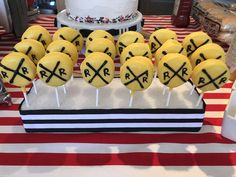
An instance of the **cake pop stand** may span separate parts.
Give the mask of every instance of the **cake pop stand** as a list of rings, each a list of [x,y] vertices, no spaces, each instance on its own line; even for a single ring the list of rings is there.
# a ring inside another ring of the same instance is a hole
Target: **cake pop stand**
[[[135,132],[144,131],[148,132],[157,131],[168,131],[191,132],[199,131],[202,126],[205,110],[205,104],[203,99],[197,108],[196,103],[200,97],[196,89],[192,95],[189,94],[192,88],[192,84],[188,82],[174,89],[172,95],[169,106],[166,106],[166,97],[162,94],[163,86],[159,81],[154,81],[148,89],[142,92],[137,92],[134,98],[132,107],[129,109],[129,91],[121,82],[119,78],[115,78],[110,84],[100,89],[100,99],[98,107],[96,107],[96,93],[95,88],[88,84],[81,78],[75,78],[67,84],[67,94],[65,95],[62,88],[59,88],[59,93],[61,104],[59,109],[54,98],[54,89],[37,80],[36,84],[39,91],[37,95],[32,91],[28,92],[28,98],[31,106],[27,108],[24,100],[20,106],[20,114],[26,131],[29,132]]]

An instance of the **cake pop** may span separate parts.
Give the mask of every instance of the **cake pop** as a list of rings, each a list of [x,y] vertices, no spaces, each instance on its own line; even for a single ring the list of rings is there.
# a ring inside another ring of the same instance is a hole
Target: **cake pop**
[[[97,38],[104,38],[110,40],[113,44],[115,43],[114,40],[113,36],[108,32],[104,30],[96,30],[91,33],[90,34],[87,38],[86,41],[86,47],[88,47],[93,40]]]
[[[168,106],[169,104],[170,99],[172,91],[172,89],[181,85],[188,81],[188,80],[190,77],[192,72],[192,68],[191,64],[189,60],[185,55],[175,53],[171,53],[166,55],[165,55],[159,63],[158,66],[157,71],[158,77],[161,83],[162,83],[166,86],[169,87],[169,92],[166,105]]]
[[[59,52],[67,54],[72,60],[74,65],[77,63],[78,57],[78,53],[77,49],[71,42],[64,40],[55,40],[57,41],[53,41],[47,48],[46,52],[48,53],[55,52]]]
[[[196,87],[202,91],[202,92],[197,103],[197,107],[198,106],[203,96],[203,93],[207,91],[210,91],[218,89],[224,85],[228,80],[230,76],[230,73],[228,68],[225,63],[220,60],[213,59],[209,59],[207,60],[202,62],[194,68],[192,75],[192,81]]]
[[[86,49],[85,55],[86,57],[90,54],[94,52],[100,52],[104,53],[108,55],[113,59],[115,58],[116,54],[116,50],[115,46],[110,40],[103,38],[95,38]]]
[[[43,45],[39,42],[33,39],[26,39],[18,43],[14,46],[13,51],[18,52],[19,52],[26,54],[36,65],[40,59],[45,55],[45,49]]]
[[[30,84],[35,77],[36,75],[36,67],[34,64],[27,55],[24,54],[19,52],[12,52],[3,58],[0,64],[0,74],[4,81],[16,86],[21,87],[23,94],[24,95],[27,107],[29,107],[29,104],[28,99],[26,93],[26,89],[25,87]]]
[[[213,43],[209,43],[209,44],[204,45],[200,47],[191,55],[190,59],[191,65],[192,63],[193,68],[197,65],[203,61],[207,60],[208,59],[218,59],[223,61],[224,63],[225,61],[225,53],[222,47],[217,44]]]
[[[144,38],[140,33],[133,31],[129,31],[124,33],[118,38],[118,40],[116,44],[117,53],[120,55],[127,46],[133,43],[143,43],[145,42]]]
[[[167,29],[160,29],[152,33],[149,39],[149,46],[151,50],[152,53],[154,54],[167,40],[172,39],[177,40],[177,36],[175,32],[171,30]]]
[[[212,39],[205,33],[200,31],[198,32],[194,32],[190,34],[185,37],[182,43],[183,47],[185,48],[187,52],[187,56],[189,57],[200,47],[208,43],[212,43]]]
[[[52,40],[50,35],[48,31],[43,27],[39,25],[34,25],[30,27],[23,33],[23,34],[21,38],[22,40],[29,39],[34,39],[42,43],[45,48],[50,44]]]
[[[84,80],[93,86],[97,88],[96,91],[96,106],[98,106],[99,98],[99,89],[107,85],[112,81],[114,77],[115,67],[114,62],[111,57],[103,53],[99,52],[94,52],[86,57],[84,61],[81,63],[80,67]]]
[[[151,60],[152,60],[152,54],[148,45],[149,44],[143,43],[135,43],[131,44],[123,50],[123,51],[120,57],[120,62],[122,66],[128,59],[129,59],[135,56],[142,56],[146,57]]]
[[[133,96],[136,91],[142,91],[146,89],[151,85],[153,78],[154,72],[154,68],[152,63],[148,58],[141,56],[137,56],[133,57],[127,61],[121,66],[120,73],[120,78],[122,83],[130,90],[131,90],[129,105],[129,107],[131,107],[133,102]]]
[[[84,45],[84,39],[81,33],[75,29],[68,27],[63,27],[59,29],[54,33],[53,37],[53,41],[60,40],[65,40],[70,42],[74,45],[75,45],[79,53],[81,51]]]
[[[37,73],[40,79],[41,80],[48,85],[51,86],[55,87],[56,98],[58,107],[60,107],[60,103],[58,94],[58,90],[57,87],[60,86],[64,85],[71,77],[73,72],[73,63],[70,57],[67,55],[63,53],[57,52],[53,52],[48,54],[39,61],[37,67]]]
[[[175,40],[171,39],[168,40],[156,51],[155,56],[155,62],[158,67],[158,65],[159,61],[163,58],[162,57],[170,53],[177,53],[187,56],[187,52],[186,51],[183,47],[182,44]]]

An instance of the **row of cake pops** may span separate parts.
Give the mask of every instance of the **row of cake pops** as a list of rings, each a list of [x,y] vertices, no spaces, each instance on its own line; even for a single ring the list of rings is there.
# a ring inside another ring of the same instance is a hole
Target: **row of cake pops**
[[[72,50],[74,46],[64,40],[67,33],[65,35],[62,31],[66,29],[66,31],[71,30],[73,31],[73,29],[67,28],[62,28],[57,31],[53,36],[59,36],[58,40],[59,39],[64,38],[63,40],[52,42],[47,48],[47,53],[52,52],[62,52],[68,55],[67,56],[56,53],[52,53],[51,55],[47,55],[46,59],[42,60],[38,65],[38,72],[40,79],[44,80],[48,85],[55,86],[63,85],[70,77],[72,73],[73,64],[76,63],[77,57],[78,55],[76,49]],[[114,71],[113,67],[115,63],[111,64],[111,60],[107,59],[102,62],[102,59],[94,60],[95,63],[91,64],[92,60],[88,62],[87,58],[101,58],[103,57],[95,56],[89,57],[90,53],[99,52],[103,52],[114,58],[116,52],[112,53],[115,50],[113,44],[112,37],[104,31],[100,30],[94,32],[87,38],[87,42],[86,53],[86,58],[80,67],[84,78],[91,84],[97,83],[93,85],[98,88],[109,83],[112,80]],[[121,62],[122,64],[126,61],[135,56],[139,56],[148,57],[150,60],[151,58],[150,52],[143,52],[142,48],[147,51],[149,49],[147,45],[137,40],[142,35],[136,32],[127,32],[121,35],[117,43],[118,48],[121,53]],[[1,72],[2,77],[9,81],[9,82],[16,85],[17,84],[23,88],[27,85],[26,83],[17,81],[17,78],[22,79],[29,81],[29,78],[34,78],[35,74],[34,72],[31,73],[29,67],[33,66],[31,64],[27,67],[22,62],[20,59],[14,63],[10,63],[14,60],[9,60],[9,58],[18,58],[12,55],[20,55],[19,53],[17,54],[11,54],[5,58],[1,64],[2,68],[6,70]],[[123,82],[128,88],[132,90],[131,99],[134,92],[139,91],[138,86],[143,88],[146,82],[148,86],[151,84],[150,80],[153,76],[152,71],[153,67],[149,72],[150,66],[149,69],[141,74],[141,76],[137,78],[138,74],[130,69],[132,66],[121,67],[121,73],[124,73],[124,77],[121,76],[121,80],[123,77],[124,82]],[[190,69],[187,64],[184,64],[188,67],[181,67],[176,70],[177,64],[180,60],[173,60],[174,66],[172,67],[165,63],[164,62],[163,67],[158,67],[159,73],[163,73],[161,71],[162,68],[169,69],[174,75],[170,77],[170,73],[164,70],[164,74],[159,74],[158,75],[160,79],[163,75],[164,80],[170,78],[170,81],[163,83],[171,88],[177,87],[178,84],[171,85],[166,83],[171,83],[172,79],[174,83],[178,82],[173,80],[189,80],[187,78],[183,79],[183,76],[190,77],[190,74],[187,74]],[[14,47],[15,51],[19,51],[24,53],[31,57],[31,59],[37,64],[40,57],[38,57],[37,53],[32,54],[35,48],[32,41],[24,39],[30,37],[25,34],[34,34],[36,30],[33,28],[42,28],[38,26],[33,26],[26,31],[22,37],[23,41],[19,43],[24,43],[28,42],[28,44],[18,44]],[[203,46],[203,45],[211,42],[211,40],[205,33],[200,32],[196,33],[193,33],[186,37],[184,41],[187,43],[189,42],[187,49],[191,48],[189,44],[194,44],[193,46],[197,48],[196,46]],[[159,49],[164,48],[169,46],[170,50],[164,50],[160,53],[164,55],[168,53],[176,53],[176,48],[179,53],[184,53],[184,47],[179,50],[178,46],[182,44],[180,44],[172,39],[164,43]],[[165,29],[161,30],[158,30],[153,38],[160,43],[163,39],[159,38],[157,39],[158,34],[161,32],[173,33],[173,31]],[[227,76],[228,72],[227,72],[221,77],[216,79],[221,79],[220,82],[221,86],[228,79],[223,76]],[[138,61],[136,57],[136,60],[132,60],[131,65],[135,66],[139,63],[148,63],[146,62],[140,62],[143,60]],[[213,84],[215,88],[217,80],[212,79],[216,82],[209,83],[205,86],[209,86]],[[122,50],[121,46],[126,46],[129,42],[132,44]],[[27,74],[31,74],[28,79],[21,76]],[[122,72],[122,68],[126,68],[129,72]],[[68,56],[70,56],[73,61],[71,65],[69,61],[70,61]],[[41,35],[40,39],[44,39],[43,41],[47,41],[42,36],[46,35]],[[108,81],[105,80],[104,77],[109,77]],[[144,84],[139,84],[141,83],[139,79],[142,79],[143,83]],[[126,53],[131,56],[125,56],[124,53]],[[180,72],[182,72],[182,78],[178,76],[180,76]],[[61,58],[61,61],[57,60],[58,57]],[[20,56],[19,58],[26,58],[24,55],[24,57]],[[202,77],[200,82],[204,82]],[[208,59],[205,55],[204,60]],[[137,42],[136,45],[131,42]],[[137,46],[136,48],[131,46],[133,45]],[[36,51],[40,52],[37,47]],[[143,64],[145,65],[152,66],[149,64]],[[108,67],[104,67],[109,63]],[[15,67],[15,71],[13,75],[13,71]],[[94,74],[90,74],[92,70]],[[159,63],[160,58],[156,63]],[[150,76],[149,79],[145,76]],[[202,39],[199,41],[195,39]],[[151,43],[152,46],[156,46],[155,45]],[[156,54],[159,53],[157,49]],[[130,77],[131,80],[127,82]],[[20,47],[25,46],[23,49]],[[163,35],[159,36],[163,38]],[[179,58],[175,56],[174,58]],[[215,57],[218,59],[220,57]],[[92,78],[89,77],[92,75]],[[208,73],[206,76],[210,74]],[[208,76],[208,80],[210,79]],[[109,40],[105,39],[108,38]],[[139,53],[137,52],[142,51]],[[135,62],[136,64],[132,63]]]

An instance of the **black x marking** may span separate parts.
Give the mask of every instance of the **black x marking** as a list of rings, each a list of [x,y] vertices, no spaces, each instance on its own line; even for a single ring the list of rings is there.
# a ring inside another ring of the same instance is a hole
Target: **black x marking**
[[[184,82],[188,81],[186,80],[181,76],[180,77],[179,72],[183,69],[186,64],[186,63],[185,61],[177,71],[176,71],[166,63],[164,63],[164,66],[170,70],[173,74],[171,78],[163,84],[166,85],[176,76]]]
[[[6,70],[13,72],[13,75],[9,82],[9,83],[13,84],[11,83],[14,83],[14,80],[16,77],[18,75],[25,79],[29,81],[31,81],[31,78],[30,78],[19,72],[19,71],[21,68],[25,60],[26,59],[22,58],[19,63],[16,69],[17,70],[14,70],[10,68],[9,68],[6,66],[0,63],[0,67],[4,68]]]
[[[135,55],[131,52],[133,51],[129,51],[128,54],[129,54],[128,58],[127,56],[125,60],[127,61],[129,59],[133,57],[135,57]],[[149,58],[148,57],[148,52],[145,52],[142,56]]]
[[[119,52],[122,53],[123,49],[127,47],[126,45],[121,42],[119,42],[120,47],[119,48]]]
[[[156,48],[156,44],[153,42],[151,43],[152,53],[155,53],[162,45],[162,43],[158,40],[156,36],[153,37],[155,41],[159,44],[159,47]]]
[[[123,85],[127,85],[126,86],[136,81],[137,81],[141,88],[144,88],[143,84],[140,82],[139,77],[140,79],[143,75],[147,75],[148,77],[148,70],[144,71],[144,72],[137,76],[135,75],[131,69],[127,66],[128,67],[126,67],[129,72],[133,75],[134,79],[133,79]]]
[[[105,53],[111,57],[112,55],[110,51],[109,53],[109,47],[107,47],[104,51],[103,53]]]
[[[191,52],[187,54],[189,55],[187,56],[189,56],[193,53],[200,47],[208,43],[209,41],[209,40],[208,38],[205,42],[198,46],[196,45],[193,39],[190,39],[190,41],[191,45],[190,43],[187,47],[187,52]],[[193,50],[191,44],[192,44],[194,48]]]
[[[50,82],[50,81],[52,78],[54,76],[60,79],[61,79],[61,80],[66,82],[67,80],[55,73],[58,68],[60,64],[60,61],[58,61],[55,66],[53,70],[52,71],[46,67],[44,65],[40,63],[39,66],[40,67],[50,73],[50,76],[47,78],[46,83]]]
[[[94,79],[98,76],[104,83],[108,84],[110,83],[106,81],[100,74],[100,72],[108,62],[106,59],[101,66],[96,70],[90,63],[86,62],[86,64],[89,68],[93,70],[95,74],[94,75],[94,76],[87,82],[92,83]]]
[[[72,43],[80,37],[79,33],[78,35],[73,38],[70,42]],[[66,40],[66,38],[61,34],[58,36],[64,40]],[[76,47],[78,45],[80,45],[78,40],[76,43]]]
[[[226,71],[225,71],[221,74],[215,78],[213,79],[209,73],[204,69],[201,71],[207,76],[210,81],[200,86],[197,87],[201,88],[204,87],[210,84],[213,84],[217,90],[218,89],[221,88],[214,82],[223,76],[228,72]]]
[[[45,46],[46,44],[47,43],[43,40],[41,40],[42,36],[42,33],[41,32],[36,40],[40,42]]]

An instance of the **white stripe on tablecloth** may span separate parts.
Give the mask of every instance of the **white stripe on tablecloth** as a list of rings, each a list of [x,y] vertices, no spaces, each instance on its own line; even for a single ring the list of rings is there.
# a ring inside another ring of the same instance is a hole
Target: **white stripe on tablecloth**
[[[0,126],[0,133],[25,133],[25,130],[23,126],[18,126],[18,125],[16,126]],[[211,133],[215,133],[220,134],[221,132],[221,127],[219,126],[213,126],[207,125],[203,125],[203,126],[199,132],[194,132],[194,134]],[[173,134],[173,132],[157,132],[155,133],[162,134]],[[154,133],[152,132],[140,132],[143,134]],[[182,132],[174,132],[174,134],[177,134]]]
[[[75,166],[77,167],[71,166],[26,166],[0,166],[0,176],[5,177],[66,177],[79,177],[77,176],[84,177],[126,177],[128,176],[137,177],[188,177],[236,177],[236,166],[175,166],[132,166],[114,165],[112,166]]]
[[[221,118],[223,117],[223,113],[225,112],[219,111],[209,111],[205,112],[205,117],[211,118],[209,117],[217,118]],[[13,111],[1,110],[1,117],[18,117],[20,116],[18,111]]]
[[[205,103],[208,105],[219,105],[219,104],[223,105],[226,104],[224,105],[228,104],[229,100],[230,99],[204,99]]]
[[[30,143],[24,144],[18,143],[20,144],[2,144],[0,147],[0,152],[5,153],[22,153],[20,152],[29,153],[119,153],[142,152],[165,153],[223,153],[236,152],[236,146],[233,144],[222,144],[218,143],[204,144],[191,144],[169,143],[161,143],[143,144],[139,144],[138,149],[136,144],[109,144],[87,143]]]

